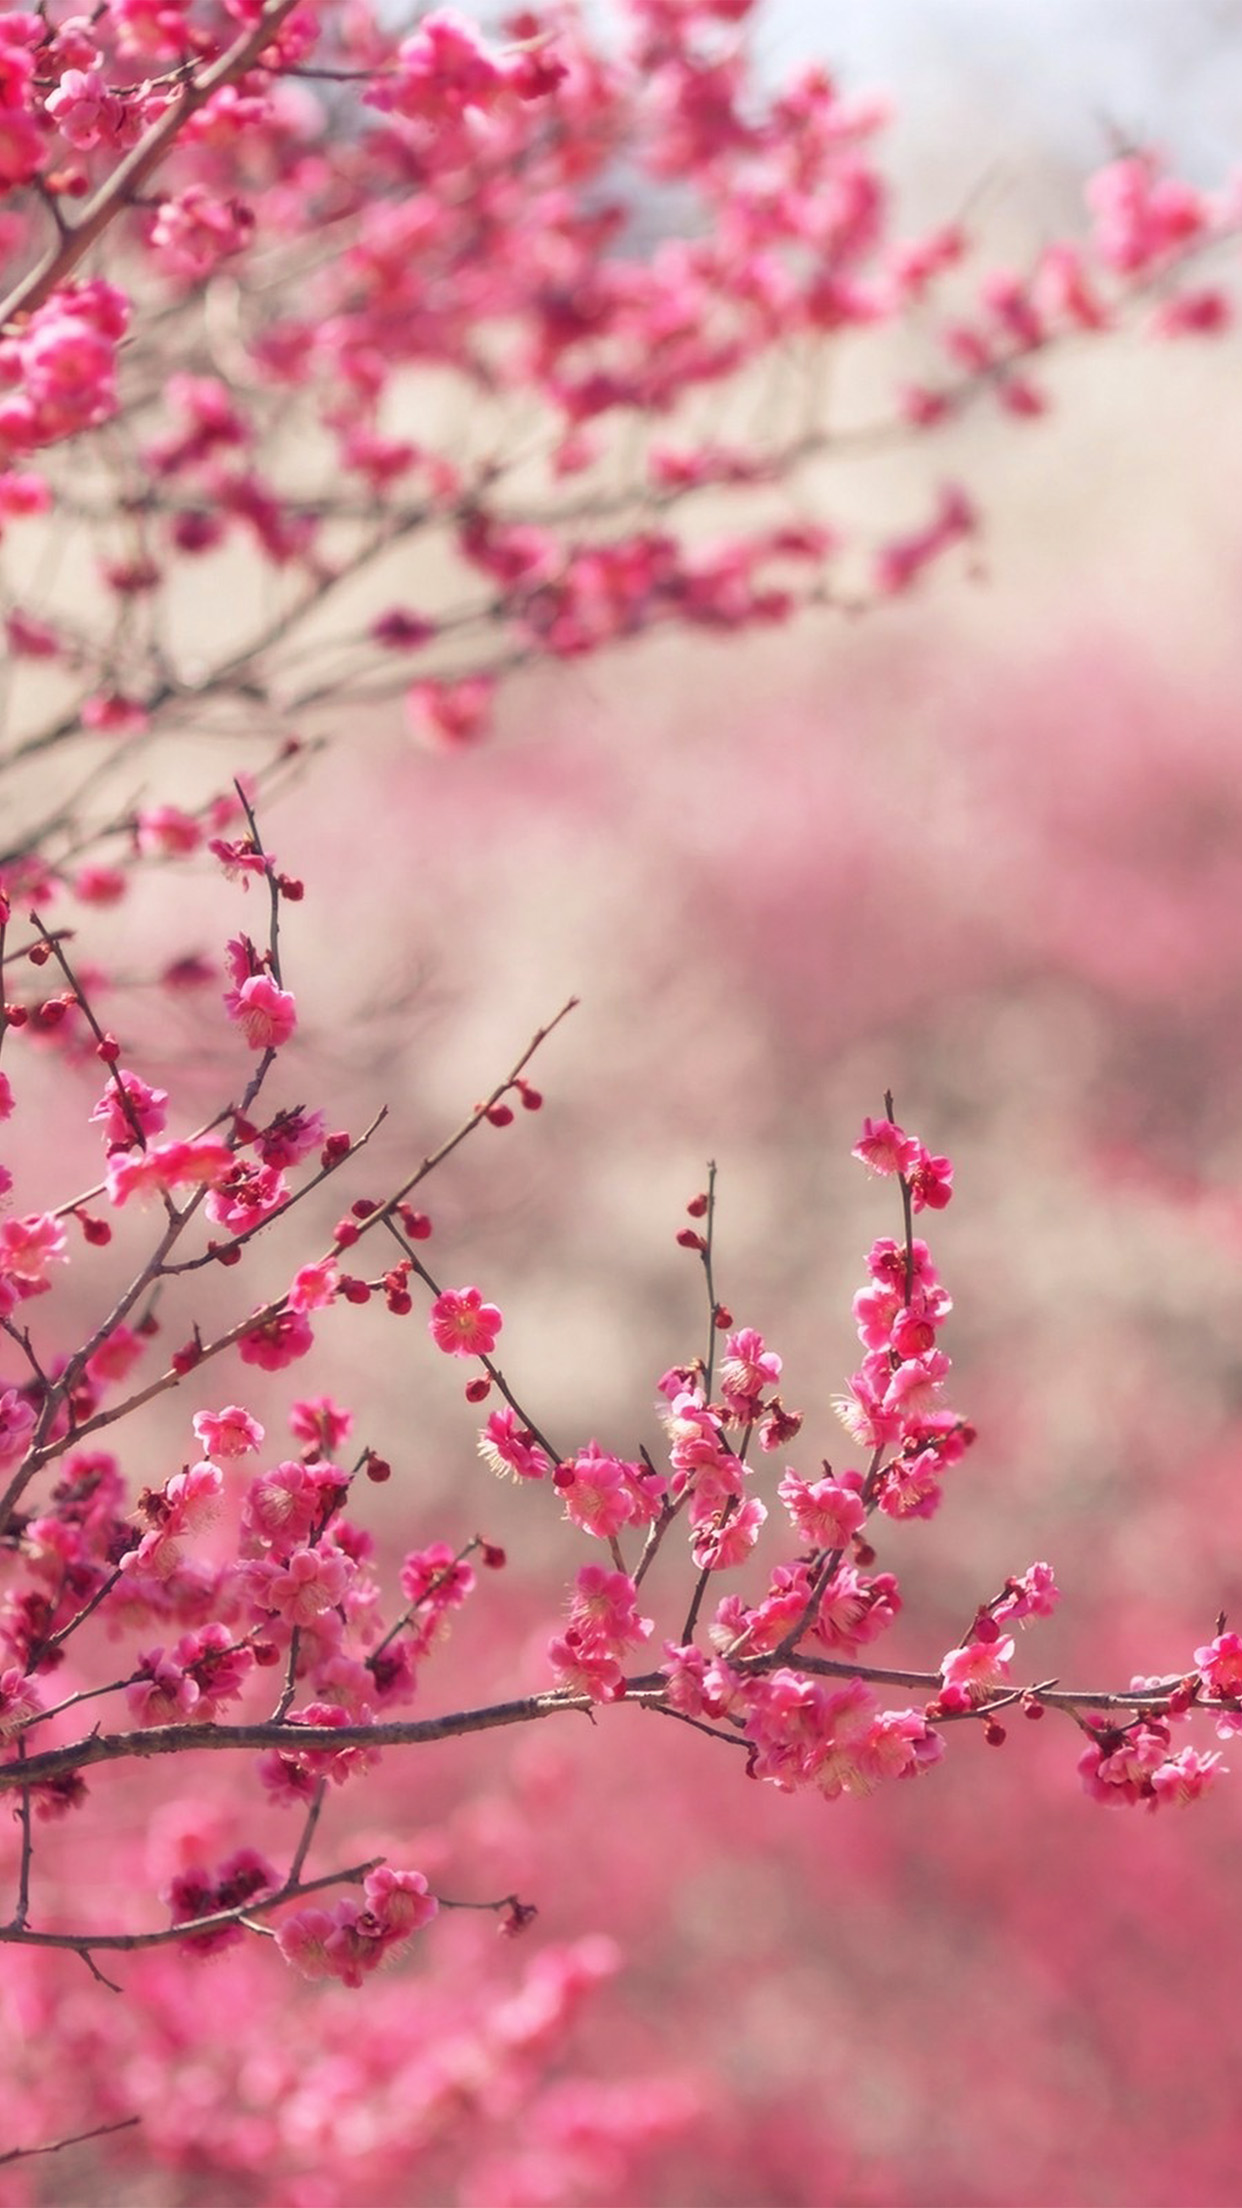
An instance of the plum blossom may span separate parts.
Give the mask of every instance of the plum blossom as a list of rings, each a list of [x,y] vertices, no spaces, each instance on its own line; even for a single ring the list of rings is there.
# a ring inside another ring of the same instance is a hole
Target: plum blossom
[[[264,1564],[252,1567],[255,1596],[262,1610],[279,1616],[287,1625],[298,1626],[311,1623],[319,1614],[341,1602],[353,1573],[349,1560],[337,1551],[322,1545],[316,1548],[303,1546],[293,1550],[284,1565]]]
[[[499,1475],[511,1472],[519,1479],[542,1479],[551,1469],[551,1462],[546,1453],[522,1425],[511,1408],[506,1406],[490,1415],[479,1436],[478,1449],[485,1462]]]
[[[184,1140],[163,1142],[140,1149],[113,1152],[107,1163],[107,1184],[111,1202],[119,1209],[134,1195],[159,1191],[168,1194],[180,1188],[211,1187],[226,1178],[236,1165],[233,1153],[222,1139],[213,1135]]]
[[[258,1321],[237,1341],[238,1354],[242,1361],[268,1371],[280,1370],[307,1354],[313,1344],[313,1332],[304,1314],[285,1310]]]
[[[136,1128],[146,1138],[160,1133],[167,1122],[168,1092],[152,1087],[132,1071],[118,1066],[90,1116],[92,1121],[101,1124],[105,1142],[112,1148],[128,1149],[134,1144]]]
[[[482,1292],[476,1287],[468,1286],[462,1289],[443,1291],[432,1304],[429,1319],[429,1330],[438,1348],[447,1354],[465,1357],[490,1355],[503,1325],[501,1312],[496,1306],[483,1301]]]
[[[716,1571],[735,1568],[746,1561],[767,1518],[767,1507],[755,1496],[748,1496],[732,1512],[726,1507],[709,1524],[697,1525],[691,1545],[691,1554],[700,1570]]]
[[[939,1699],[945,1708],[960,1709],[985,1702],[995,1692],[1009,1684],[1009,1668],[1016,1647],[1011,1636],[988,1640],[977,1638],[948,1652],[941,1664],[941,1677],[944,1683]]]
[[[297,1023],[296,1004],[292,994],[280,988],[269,973],[254,973],[226,993],[223,1000],[229,1016],[241,1029],[249,1048],[256,1052],[281,1048],[295,1032]]]
[[[264,1429],[247,1411],[238,1406],[230,1405],[215,1413],[204,1411],[195,1414],[192,1422],[195,1435],[206,1457],[234,1459],[256,1451],[264,1439]]]
[[[67,1258],[67,1236],[64,1224],[51,1213],[0,1220],[0,1280],[11,1295],[20,1300],[45,1292],[52,1285],[46,1274],[49,1265]]]

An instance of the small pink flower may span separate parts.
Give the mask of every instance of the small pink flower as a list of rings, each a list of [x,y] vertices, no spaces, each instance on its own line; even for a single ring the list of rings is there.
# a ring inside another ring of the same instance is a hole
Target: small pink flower
[[[571,1626],[564,1635],[551,1637],[548,1644],[548,1657],[559,1687],[569,1692],[588,1696],[592,1701],[607,1702],[623,1698],[625,1690],[624,1675],[619,1664],[604,1645],[587,1636],[582,1636]]]
[[[887,1119],[876,1120],[869,1117],[864,1119],[862,1132],[851,1153],[873,1171],[883,1175],[906,1173],[917,1162],[921,1146],[893,1122]]]
[[[547,1454],[520,1423],[512,1409],[507,1406],[490,1415],[480,1434],[478,1444],[479,1453],[494,1472],[500,1475],[511,1472],[518,1478],[537,1479],[545,1477],[551,1468]]]
[[[313,1332],[306,1318],[301,1313],[286,1311],[261,1321],[238,1340],[237,1349],[242,1361],[268,1371],[279,1371],[308,1353],[313,1344]]]
[[[135,834],[139,851],[145,856],[184,856],[198,849],[203,842],[204,832],[200,822],[174,805],[161,805],[138,811]]]
[[[804,1482],[792,1469],[787,1471],[778,1488],[778,1493],[789,1514],[800,1540],[809,1546],[842,1549],[864,1522],[866,1511],[859,1492],[861,1482],[857,1473],[851,1476],[859,1485],[851,1485],[828,1478],[812,1483]]]
[[[39,1690],[35,1682],[28,1678],[18,1666],[12,1666],[0,1673],[0,1742],[14,1736],[31,1717],[37,1714],[41,1706]]]
[[[101,1124],[105,1141],[111,1146],[128,1150],[135,1142],[135,1128],[146,1138],[160,1133],[166,1125],[168,1092],[150,1087],[141,1077],[119,1066],[90,1115],[92,1122]]]
[[[227,1144],[220,1137],[206,1136],[195,1139],[160,1143],[147,1148],[112,1153],[107,1162],[107,1180],[110,1199],[118,1209],[133,1195],[162,1191],[170,1193],[179,1188],[213,1186],[233,1171],[236,1161]]]
[[[15,1389],[10,1388],[0,1391],[0,1468],[7,1467],[23,1456],[35,1424],[35,1413],[31,1406]]]
[[[336,1551],[323,1548],[300,1547],[292,1552],[285,1566],[264,1566],[257,1587],[262,1608],[277,1615],[290,1625],[306,1625],[342,1599],[352,1573],[350,1561]]]
[[[101,1388],[122,1382],[142,1356],[145,1345],[143,1339],[122,1322],[116,1325],[88,1360],[86,1370],[93,1383]]]
[[[492,709],[495,689],[494,678],[478,674],[453,683],[428,681],[416,683],[406,692],[407,717],[413,731],[446,748],[456,749],[476,741],[486,732]]]
[[[290,1430],[296,1438],[326,1457],[333,1457],[352,1431],[354,1420],[353,1413],[336,1404],[329,1396],[299,1400],[292,1405],[289,1420]]]
[[[426,1878],[420,1873],[400,1871],[382,1865],[365,1877],[364,1888],[368,1908],[378,1920],[386,1936],[395,1941],[407,1938],[433,1920],[438,1913],[439,1903],[429,1891]]]
[[[256,1051],[279,1048],[291,1038],[297,1026],[296,1005],[292,994],[280,989],[269,974],[257,973],[242,981],[240,986],[226,993],[224,999],[229,1016],[242,1030],[249,1048]]]
[[[714,1571],[735,1568],[746,1560],[767,1517],[766,1507],[756,1496],[748,1496],[731,1515],[720,1514],[710,1523],[697,1529],[691,1545],[691,1552],[698,1569]]]
[[[334,1975],[329,1955],[329,1943],[337,1929],[335,1917],[324,1909],[306,1908],[285,1919],[276,1935],[276,1944],[285,1960],[307,1979],[316,1980]]]
[[[633,1581],[626,1573],[613,1571],[601,1564],[588,1564],[578,1571],[570,1611],[570,1623],[583,1637],[588,1637],[616,1657],[641,1644],[652,1632],[652,1620],[637,1615],[638,1594]]]
[[[483,1302],[480,1289],[468,1286],[459,1291],[447,1290],[437,1297],[431,1308],[428,1327],[436,1344],[444,1353],[460,1356],[489,1355],[504,1324],[498,1307]]]
[[[946,1708],[981,1704],[995,1690],[1007,1686],[1009,1679],[1009,1668],[1016,1646],[1011,1636],[990,1641],[975,1640],[948,1652],[940,1668],[945,1690],[940,1697]]]
[[[217,1413],[201,1412],[194,1415],[193,1430],[205,1456],[227,1459],[234,1459],[256,1451],[264,1439],[264,1428],[245,1410],[237,1406],[228,1406]]]
[[[305,1313],[329,1306],[335,1299],[338,1283],[338,1274],[335,1261],[329,1258],[300,1268],[288,1293],[287,1302],[290,1310]]]

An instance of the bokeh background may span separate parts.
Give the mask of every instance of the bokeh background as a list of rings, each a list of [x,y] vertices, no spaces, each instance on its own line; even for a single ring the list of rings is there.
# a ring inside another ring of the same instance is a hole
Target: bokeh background
[[[1041,423],[970,415],[936,458],[969,478],[987,521],[981,540],[908,604],[727,643],[669,637],[513,679],[487,746],[436,754],[389,708],[316,723],[331,744],[266,824],[270,843],[311,892],[285,928],[287,970],[303,1012],[296,1071],[340,1125],[390,1105],[373,1178],[438,1140],[571,991],[583,1001],[538,1063],[545,1112],[471,1143],[429,1192],[440,1274],[480,1283],[505,1309],[505,1369],[558,1445],[655,1443],[655,1379],[702,1345],[702,1283],[673,1237],[710,1156],[719,1165],[718,1291],[785,1356],[785,1397],[807,1414],[789,1462],[850,1461],[828,1403],[855,1360],[848,1302],[871,1238],[896,1229],[886,1192],[848,1160],[859,1119],[893,1088],[903,1121],[957,1161],[957,1195],[933,1242],[954,1302],[955,1402],[981,1430],[936,1522],[886,1530],[880,1565],[900,1573],[907,1606],[883,1657],[933,1666],[1008,1572],[1050,1559],[1066,1602],[1019,1650],[1029,1675],[1100,1687],[1180,1666],[1242,1602],[1242,559],[1238,341],[1156,348],[1135,335],[1054,364]],[[958,1735],[933,1776],[858,1804],[788,1800],[744,1780],[738,1757],[630,1711],[393,1768],[381,1806],[461,1891],[515,1883],[542,1907],[538,1938],[614,1937],[625,1961],[580,2027],[574,2075],[674,2081],[646,2161],[595,2159],[569,2178],[457,2175],[452,2153],[368,2197],[511,2208],[582,2197],[647,2208],[1226,2208],[1242,2199],[1242,2039],[1237,2022],[1242,1769],[1193,1811],[1108,1815],[1079,1793],[1069,1724],[1013,1725],[1003,1750]],[[961,0],[808,9],[789,0],[760,18],[772,72],[807,51],[894,97],[893,172],[919,225],[962,210],[1014,257],[1073,222],[1085,174],[1123,140],[1158,144],[1198,183],[1221,180],[1242,123],[1242,50],[1235,7]],[[462,1691],[509,1694],[540,1683],[550,1595],[580,1555],[543,1493],[500,1489],[479,1465],[458,1375],[385,1315],[340,1311],[325,1322],[316,1385],[356,1404],[397,1473],[373,1510],[394,1548],[484,1531],[506,1543],[512,1568],[460,1628],[453,1658]],[[126,2178],[134,2201],[260,2200],[264,2180],[222,2148],[243,2094],[235,2075],[204,2073],[202,2134],[171,2175]],[[926,496],[928,453],[912,445],[804,481],[806,507],[894,527]],[[216,889],[182,870],[107,924],[201,948]],[[349,2072],[342,2000],[306,2005],[302,2030]],[[192,1087],[201,1048],[190,1014],[161,1046]],[[676,1627],[686,1583],[671,1567],[656,1594],[659,1631]],[[418,1969],[447,1972],[469,1936],[455,1925]],[[142,2067],[118,2024],[118,2108]],[[499,2142],[522,2135],[524,2110],[481,2107]],[[82,2010],[82,2058],[102,2064],[106,2032]],[[291,2168],[310,2133],[274,2123]]]

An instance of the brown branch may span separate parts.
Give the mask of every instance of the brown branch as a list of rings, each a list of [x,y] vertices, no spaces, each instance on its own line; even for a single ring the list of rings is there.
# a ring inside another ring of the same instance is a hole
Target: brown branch
[[[141,2123],[140,2116],[134,2115],[40,2146],[9,2149],[0,2153],[0,2166],[41,2155],[58,2153],[64,2149],[134,2128]]]
[[[384,1860],[378,1857],[304,1882],[287,1881],[274,1892],[208,1915],[145,1933],[45,1933],[12,1926],[0,1927],[0,1943],[73,1951],[88,1960],[92,1951],[131,1952],[203,1936],[238,1925],[251,1918],[271,1912],[290,1901],[341,1884],[358,1884]]]

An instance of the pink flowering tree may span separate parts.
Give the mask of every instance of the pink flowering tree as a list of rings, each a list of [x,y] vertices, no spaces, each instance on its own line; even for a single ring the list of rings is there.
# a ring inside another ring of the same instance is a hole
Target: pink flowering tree
[[[685,2120],[687,2087],[643,2079],[614,2108],[561,2101],[555,2076],[575,2010],[616,1961],[604,1938],[538,1949],[520,1988],[496,1985],[476,1924],[528,1930],[542,1875],[463,1892],[442,1837],[420,1856],[402,1774],[448,1742],[638,1710],[730,1749],[736,1775],[830,1803],[928,1772],[965,1731],[1000,1747],[1014,1719],[1063,1723],[1082,1786],[1102,1805],[1154,1810],[1202,1795],[1242,1714],[1242,1639],[1221,1626],[1157,1677],[1064,1684],[1016,1649],[1058,1598],[1051,1566],[1024,1559],[916,1666],[879,1660],[903,1592],[881,1548],[946,1505],[975,1429],[947,1398],[949,1297],[921,1229],[950,1202],[953,1169],[883,1107],[855,1147],[891,1199],[853,1307],[862,1354],[836,1405],[848,1455],[781,1399],[782,1358],[718,1293],[714,1172],[676,1235],[705,1276],[701,1339],[678,1343],[623,1452],[586,1434],[558,1444],[500,1351],[503,1311],[430,1242],[424,1187],[458,1149],[537,1111],[557,1011],[454,1130],[402,1129],[407,1165],[383,1180],[371,1165],[386,1103],[360,1130],[338,1129],[285,1073],[298,1024],[300,880],[267,847],[279,786],[366,707],[401,695],[419,739],[449,751],[484,737],[502,677],[536,660],[580,658],[664,624],[736,632],[820,607],[857,612],[911,589],[979,527],[974,496],[929,463],[923,511],[870,539],[836,520],[827,465],[837,452],[924,438],[977,402],[1024,421],[1043,410],[1055,347],[1142,319],[1164,337],[1217,332],[1229,310],[1203,259],[1237,212],[1130,154],[1095,180],[1089,230],[1020,270],[981,270],[964,230],[900,231],[874,153],[881,118],[814,69],[767,93],[748,70],[747,0],[637,0],[615,46],[563,9],[515,16],[493,40],[448,11],[397,27],[366,7],[113,0],[87,15],[47,6],[1,22],[0,509],[13,551],[3,596],[13,680],[6,696],[0,1111],[15,1140],[0,1228],[0,1761],[11,1907],[0,1941],[34,2039],[75,1972],[94,2001],[125,1987],[141,2022],[74,2025],[80,2067],[27,2082],[9,2148],[19,2183],[80,2134],[203,2168],[204,2138],[157,2085],[202,2019],[195,1974],[210,1956],[277,2045],[290,1986],[313,1983],[321,2045],[342,2051],[356,2030],[331,2003],[442,1935],[459,1966],[430,1992],[380,1984],[365,2091],[388,2114],[353,2160],[340,2122],[268,2196],[307,2208],[391,2183],[403,2157],[444,2147],[464,2075],[487,2069],[490,2116],[535,2108],[545,2184],[632,2187],[639,2156]],[[332,1308],[381,1306],[411,1355],[459,1359],[483,1463],[582,1542],[558,1609],[513,1610],[476,1465],[478,1534],[387,1553],[367,1504],[401,1469],[399,1447],[371,1429],[365,1371],[349,1404],[315,1386],[316,1327]],[[196,853],[214,865],[218,958],[152,958],[141,980],[198,1006],[217,1091],[178,1078],[91,943],[104,909]],[[871,414],[790,413],[784,370],[909,332],[909,365]],[[60,1160],[35,1118],[36,1067],[49,1068],[101,1151],[91,1172],[49,1190]],[[511,1693],[476,1699],[442,1647],[456,1615],[487,1609]],[[103,2076],[118,2031],[157,2086],[137,2112]],[[479,2203],[535,2198],[536,2173],[477,2168],[457,2135]],[[375,1843],[344,1854],[324,1841],[338,1794]],[[263,2147],[229,2132],[229,2175],[263,2173]],[[164,1851],[123,1830],[126,1785]],[[144,1421],[171,1405],[174,1469]],[[212,781],[221,737],[237,776]]]

